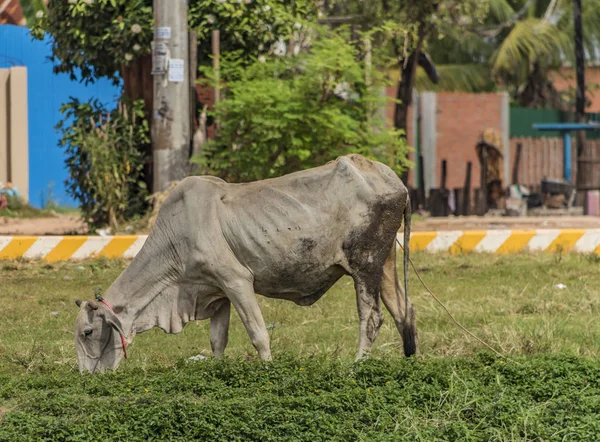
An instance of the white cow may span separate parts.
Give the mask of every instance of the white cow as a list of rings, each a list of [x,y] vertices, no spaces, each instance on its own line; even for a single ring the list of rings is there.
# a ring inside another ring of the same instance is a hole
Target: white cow
[[[255,293],[268,297],[286,299],[304,306],[314,304],[342,275],[349,275],[354,279],[360,326],[357,358],[363,357],[371,348],[383,320],[380,298],[393,317],[404,342],[404,352],[408,357],[418,351],[414,309],[397,280],[395,237],[404,219],[405,227],[404,277],[407,290],[408,251],[410,231],[410,207],[407,189],[395,173],[386,166],[357,155],[343,156],[323,166],[273,179],[242,184],[231,184],[215,177],[188,177],[173,190],[160,209],[156,222],[140,252],[98,301],[76,302],[80,309],[75,326],[75,342],[80,370],[93,372],[117,368],[125,354],[125,347],[136,334],[158,326],[168,333],[179,333],[187,322],[210,318],[210,341],[214,357],[222,355],[227,344],[231,303],[236,309],[260,358],[267,360],[271,357],[268,335]]]

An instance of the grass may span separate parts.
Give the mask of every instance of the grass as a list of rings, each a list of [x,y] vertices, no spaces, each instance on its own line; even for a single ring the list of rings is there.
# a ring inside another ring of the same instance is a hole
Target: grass
[[[167,335],[157,329],[138,335],[119,371],[105,376],[81,376],[77,373],[72,330],[77,310],[74,299],[92,299],[94,287],[107,287],[124,269],[126,262],[102,260],[54,265],[11,261],[0,266],[0,440],[147,440],[151,435],[157,440],[497,440],[593,440],[600,432],[600,366],[593,360],[600,355],[600,275],[597,256],[573,255],[460,256],[412,254],[425,281],[464,325],[501,351],[520,361],[520,367],[482,353],[483,346],[465,336],[446,316],[411,275],[411,298],[416,306],[422,356],[409,362],[401,358],[401,341],[388,314],[374,348],[372,361],[356,365],[352,363],[357,343],[357,315],[351,279],[344,278],[322,299],[310,308],[260,297],[260,304],[271,335],[274,363],[266,364],[255,360],[255,352],[237,315],[233,314],[226,360],[186,364],[186,359],[196,354],[210,355],[207,321],[189,323],[180,335]],[[568,286],[563,291],[555,287],[559,282]]]
[[[37,218],[54,216],[57,214],[67,214],[75,216],[79,214],[79,210],[74,208],[59,205],[53,202],[47,203],[44,208],[36,208],[22,201],[20,198],[5,196],[7,200],[7,206],[0,210],[0,217],[17,218]]]

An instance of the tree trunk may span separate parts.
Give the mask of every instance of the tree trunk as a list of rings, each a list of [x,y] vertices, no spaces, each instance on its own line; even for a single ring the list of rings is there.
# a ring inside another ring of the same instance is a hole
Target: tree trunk
[[[152,58],[149,54],[139,58],[128,65],[121,65],[121,76],[123,80],[123,95],[132,101],[140,99],[144,99],[145,116],[151,129],[152,121],[151,115],[153,106],[153,81],[151,73],[152,67]],[[152,189],[153,180],[152,169],[152,145],[149,143],[143,146],[143,153],[145,157],[144,174],[144,181],[148,189]]]
[[[418,46],[408,57],[408,59],[400,64],[400,75],[396,98],[401,101],[396,104],[394,115],[394,128],[403,131],[402,137],[406,139],[407,135],[408,121],[408,109],[411,104],[412,92],[418,59],[419,57],[420,49]],[[406,183],[408,179],[408,169],[401,176],[402,181]]]

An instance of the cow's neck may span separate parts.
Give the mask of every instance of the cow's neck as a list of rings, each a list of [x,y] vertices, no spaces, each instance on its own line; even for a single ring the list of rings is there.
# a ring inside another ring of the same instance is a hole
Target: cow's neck
[[[143,247],[133,260],[106,292],[104,296],[106,300],[114,309],[122,324],[124,332],[128,335],[134,328],[136,322],[150,306],[157,296],[173,287],[177,286],[183,270],[183,264],[180,257],[185,250],[185,244],[181,241],[164,234],[158,229],[154,229],[147,239]]]

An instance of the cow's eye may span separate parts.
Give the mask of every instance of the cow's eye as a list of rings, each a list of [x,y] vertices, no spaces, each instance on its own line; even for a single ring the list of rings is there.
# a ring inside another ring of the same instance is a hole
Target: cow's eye
[[[84,334],[86,337],[90,335],[93,331],[93,329],[91,328],[88,328],[84,329]]]

